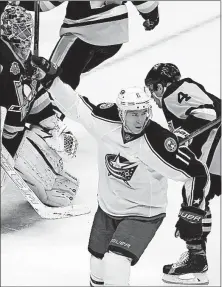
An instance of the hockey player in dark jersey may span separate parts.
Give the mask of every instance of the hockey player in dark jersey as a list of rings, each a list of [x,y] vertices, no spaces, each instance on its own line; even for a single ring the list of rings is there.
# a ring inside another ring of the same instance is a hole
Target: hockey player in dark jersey
[[[114,56],[120,49],[123,43],[128,42],[128,15],[127,8],[124,1],[108,0],[110,1],[68,1],[65,18],[60,30],[60,38],[53,51],[50,60],[57,65],[62,67],[62,72],[60,76],[63,82],[68,83],[74,90],[79,84],[81,74],[90,71],[108,59]],[[144,26],[145,30],[153,30],[159,22],[158,5],[158,1],[132,1],[133,4],[144,19]],[[53,9],[65,1],[40,1],[40,11],[47,11]],[[21,5],[27,9],[33,11],[34,1],[21,1]]]
[[[66,101],[61,100],[61,104],[65,110],[67,116],[83,125],[95,138],[98,144],[98,166],[99,172],[98,195],[98,209],[95,215],[88,246],[91,257],[90,265],[91,271],[91,286],[119,286],[127,286],[130,278],[130,266],[136,264],[158,229],[165,215],[167,187],[167,178],[185,182],[183,195],[184,203],[181,208],[181,212],[176,226],[181,235],[191,240],[202,236],[202,226],[201,221],[205,214],[205,198],[208,194],[209,188],[209,173],[206,165],[197,160],[193,153],[185,145],[179,148],[176,136],[171,132],[163,128],[151,119],[153,111],[148,98],[144,91],[137,87],[129,88],[120,92],[117,99],[117,103],[102,103],[97,106],[91,103],[89,99],[75,92],[57,77],[50,88],[58,102],[65,96]],[[204,282],[206,274],[200,274],[198,279]]]
[[[66,172],[63,167],[64,157],[72,157],[75,148],[74,141],[74,137],[63,122],[58,118],[53,109],[48,92],[42,87],[48,84],[50,80],[57,76],[57,69],[48,61],[41,58],[44,71],[48,69],[48,73],[43,72],[41,68],[33,64],[33,58],[30,51],[32,36],[33,23],[31,14],[26,12],[25,9],[19,6],[7,5],[4,10],[1,16],[0,61],[2,68],[0,75],[0,91],[1,95],[0,99],[1,115],[1,139],[2,147],[1,151],[10,162],[18,170],[22,177],[43,203],[50,206],[63,206],[72,205],[78,188],[78,180]],[[5,189],[8,179],[4,171],[1,169],[1,192]],[[69,153],[65,148],[65,143],[67,139],[72,139],[73,145],[69,146]],[[5,118],[2,117],[6,114]]]
[[[221,115],[221,100],[205,90],[203,86],[190,78],[181,79],[180,71],[176,65],[169,63],[162,63],[154,65],[145,78],[145,84],[147,89],[158,106],[162,109],[168,123],[169,129],[179,138],[183,138]],[[209,206],[209,201],[216,195],[220,196],[221,192],[220,152],[221,126],[220,124],[212,128],[195,137],[192,141],[188,143],[190,148],[200,160],[207,164],[210,173],[211,183],[210,191],[206,199],[208,216],[203,222],[203,235],[200,240],[186,241],[188,250],[186,255],[177,265],[168,265],[164,266],[164,280],[170,283],[177,282],[175,283],[193,284],[193,280],[181,280],[178,275],[190,273],[198,273],[207,270],[206,249],[206,239],[211,230],[211,214]]]

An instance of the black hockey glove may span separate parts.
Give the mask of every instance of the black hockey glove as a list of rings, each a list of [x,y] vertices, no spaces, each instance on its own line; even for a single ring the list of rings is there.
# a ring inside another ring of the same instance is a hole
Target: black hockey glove
[[[159,21],[159,18],[158,5],[154,10],[149,13],[146,20],[144,21],[143,25],[146,31],[150,31],[152,30],[158,25]]]
[[[37,68],[35,76],[37,80],[39,80],[44,88],[48,90],[51,86],[55,78],[59,76],[61,73],[62,69],[53,63],[43,57],[40,57],[33,55],[32,54],[31,59],[32,65]]]
[[[188,241],[200,239],[203,233],[202,228],[202,220],[206,213],[206,212],[198,208],[190,206],[182,206],[178,216],[179,218],[175,226],[176,228],[175,237],[180,236],[180,238],[186,241]]]

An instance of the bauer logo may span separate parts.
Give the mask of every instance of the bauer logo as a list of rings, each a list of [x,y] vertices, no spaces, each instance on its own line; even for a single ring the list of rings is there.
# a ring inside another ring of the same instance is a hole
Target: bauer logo
[[[193,215],[193,214],[181,211],[179,214],[180,216],[186,220],[191,222],[194,223],[200,222],[202,219],[202,217],[197,215]]]
[[[15,75],[18,75],[20,72],[19,64],[17,62],[13,62],[10,68],[10,72]]]
[[[169,152],[174,152],[176,151],[178,146],[176,140],[170,137],[166,139],[164,143],[165,149]]]
[[[115,105],[113,104],[115,103],[104,103],[100,105],[100,109],[107,109]]]

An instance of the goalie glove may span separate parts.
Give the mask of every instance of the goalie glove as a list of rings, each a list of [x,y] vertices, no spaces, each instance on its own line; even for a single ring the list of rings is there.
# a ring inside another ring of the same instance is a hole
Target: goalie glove
[[[48,145],[60,155],[62,159],[63,159],[67,162],[73,159],[76,155],[77,150],[78,146],[78,142],[76,138],[73,134],[68,128],[61,120],[56,117],[56,124],[53,129],[48,130],[48,132],[49,136],[45,137],[44,138]]]
[[[53,63],[43,57],[33,55],[32,54],[31,59],[32,66],[36,68],[33,78],[34,78],[40,81],[42,85],[45,89],[49,89],[51,86],[55,78],[59,76],[61,73],[62,69]]]
[[[176,129],[173,131],[173,132],[177,138],[179,142],[180,141],[184,139],[190,135],[189,133],[180,127]],[[193,139],[191,139],[184,144],[186,146],[188,146],[192,143]]]
[[[177,222],[175,226],[176,228],[175,236],[178,237],[178,236],[182,239],[186,241],[196,240],[201,239],[203,233],[202,226],[202,220],[205,216],[206,212],[198,208],[191,206],[184,206],[182,205],[181,209],[178,216],[179,216],[179,220]]]
[[[144,21],[143,25],[146,31],[150,31],[152,30],[158,25],[159,21],[159,16],[158,5],[156,8],[147,15],[147,19]]]

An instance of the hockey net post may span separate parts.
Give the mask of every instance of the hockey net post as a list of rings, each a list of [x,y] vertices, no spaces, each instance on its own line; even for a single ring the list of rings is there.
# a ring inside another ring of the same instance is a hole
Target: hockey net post
[[[179,146],[182,146],[183,145],[190,140],[204,132],[209,129],[215,126],[221,122],[221,116],[216,119],[208,123],[202,127],[193,132],[188,136],[179,142]]]
[[[34,1],[34,43],[33,54],[36,56],[40,55],[39,54],[39,35],[40,19],[40,1]]]

